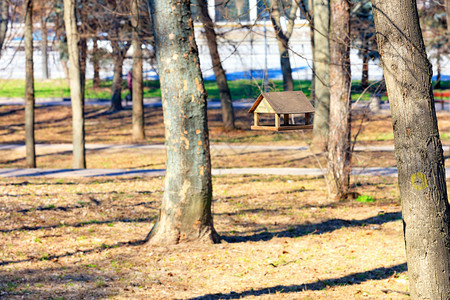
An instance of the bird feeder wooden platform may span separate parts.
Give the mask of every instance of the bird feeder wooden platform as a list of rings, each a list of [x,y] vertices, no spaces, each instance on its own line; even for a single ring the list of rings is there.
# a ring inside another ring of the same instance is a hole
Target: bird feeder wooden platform
[[[313,125],[309,124],[313,113],[315,112],[314,108],[304,94],[300,91],[287,91],[285,92],[278,92],[262,93],[257,99],[249,111],[249,113],[254,113],[254,124],[250,129],[255,130],[284,131],[295,130],[301,130],[312,129]],[[271,114],[275,116],[274,126],[260,125],[260,114]],[[305,114],[304,124],[290,124],[290,114]],[[281,123],[281,115],[283,115],[283,123]]]

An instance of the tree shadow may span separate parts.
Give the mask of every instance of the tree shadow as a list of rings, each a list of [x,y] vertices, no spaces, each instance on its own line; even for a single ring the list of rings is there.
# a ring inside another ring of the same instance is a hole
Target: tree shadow
[[[154,217],[146,218],[127,219],[127,218],[120,219],[104,220],[101,221],[97,220],[93,220],[75,223],[69,224],[60,224],[40,226],[24,226],[16,228],[8,229],[0,229],[0,233],[7,233],[21,231],[34,231],[44,229],[51,229],[61,227],[82,227],[87,225],[96,224],[98,225],[122,222],[127,223],[134,223],[141,222],[143,223],[155,221],[156,217],[155,215]]]
[[[34,257],[21,260],[11,261],[1,261],[0,266],[31,261],[37,260],[52,260],[72,256],[78,254],[88,254],[88,253],[104,251],[108,249],[122,247],[133,246],[137,246],[142,245],[148,241],[144,239],[142,240],[133,240],[125,242],[118,242],[112,245],[102,244],[101,246],[89,249],[83,250],[76,250],[71,252],[67,252],[63,254],[51,255],[46,256],[38,258]]]
[[[251,241],[253,242],[270,240],[274,238],[295,238],[311,234],[318,235],[325,233],[329,233],[342,228],[367,226],[368,225],[380,225],[388,222],[401,220],[401,212],[393,212],[389,213],[380,214],[376,216],[361,220],[331,219],[323,222],[312,224],[302,224],[288,227],[288,228],[273,232],[264,231],[260,232],[253,231],[254,234],[242,236],[231,236],[221,235],[221,239],[229,243],[243,243]]]
[[[246,291],[238,293],[232,292],[224,294],[224,293],[209,294],[202,296],[193,298],[189,298],[189,300],[232,299],[240,299],[249,296],[259,296],[275,294],[279,293],[282,294],[295,293],[305,291],[316,291],[325,289],[330,286],[347,285],[353,285],[360,284],[366,281],[373,280],[382,280],[390,277],[398,273],[407,271],[407,263],[401,264],[386,268],[382,267],[363,272],[353,273],[342,277],[315,281],[316,282],[288,286],[284,285],[279,285],[272,287]],[[401,290],[396,293],[407,294]],[[387,290],[383,292],[396,292],[396,291]]]

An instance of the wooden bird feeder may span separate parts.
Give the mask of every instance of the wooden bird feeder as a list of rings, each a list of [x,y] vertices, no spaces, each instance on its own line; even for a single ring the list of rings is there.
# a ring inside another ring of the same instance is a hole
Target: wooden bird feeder
[[[313,113],[315,112],[314,108],[304,94],[300,91],[288,91],[286,92],[278,92],[262,93],[257,99],[249,111],[249,113],[254,113],[254,124],[250,129],[255,130],[284,131],[295,130],[313,129],[313,125],[309,124]],[[273,114],[275,118],[275,122],[274,126],[260,125],[260,114]],[[290,114],[305,114],[305,124],[290,124]],[[283,115],[283,123],[281,123],[281,115]]]

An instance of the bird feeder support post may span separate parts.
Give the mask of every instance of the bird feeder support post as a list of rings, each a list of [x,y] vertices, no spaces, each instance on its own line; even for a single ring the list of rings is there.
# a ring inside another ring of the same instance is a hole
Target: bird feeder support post
[[[284,114],[284,125],[289,125],[289,114]]]
[[[259,114],[256,112],[254,112],[254,124],[255,126],[259,126]]]
[[[280,127],[280,114],[275,114],[275,127],[278,128]]]

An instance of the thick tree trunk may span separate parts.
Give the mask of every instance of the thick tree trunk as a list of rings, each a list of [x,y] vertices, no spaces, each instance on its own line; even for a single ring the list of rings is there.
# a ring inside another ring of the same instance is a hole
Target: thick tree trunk
[[[1,9],[0,14],[0,53],[3,48],[3,44],[4,44],[8,27],[9,15],[9,1],[7,0],[1,0],[0,9]]]
[[[134,141],[141,141],[145,139],[144,117],[143,94],[143,61],[140,36],[140,30],[141,30],[139,14],[139,0],[133,0],[132,4],[133,24],[132,40],[133,52],[132,84],[132,135]]]
[[[44,80],[49,79],[48,57],[48,43],[47,39],[48,35],[47,29],[47,25],[45,17],[45,11],[41,9],[41,46],[42,66],[42,77]]]
[[[351,154],[350,147],[350,112],[351,106],[350,91],[351,87],[350,52],[350,4],[348,0],[330,0],[330,7],[331,14],[330,27],[330,125],[328,141],[328,163],[327,174],[329,181],[331,196],[336,199],[341,199],[345,198],[349,187],[351,166],[350,165]]]
[[[223,69],[219,53],[218,51],[216,34],[214,28],[214,24],[208,13],[208,3],[204,0],[197,0],[197,4],[200,9],[200,19],[203,24],[210,54],[214,72],[219,91],[221,101],[223,125],[225,130],[229,131],[235,129],[235,119],[231,95],[224,69]]]
[[[83,94],[80,58],[80,51],[79,44],[80,40],[77,27],[75,13],[75,0],[64,0],[64,18],[67,37],[69,62],[70,89],[72,106],[72,119],[73,141],[73,168],[86,168],[85,153],[85,140],[84,117],[84,96]]]
[[[411,299],[450,299],[450,244],[449,217],[450,209],[447,194],[443,153],[437,122],[432,87],[432,69],[427,57],[418,18],[416,0],[393,0],[389,1],[373,0],[373,9],[378,46],[390,101],[393,125],[399,184],[401,200]]]
[[[314,73],[315,77],[314,81],[315,85],[315,110],[313,136],[313,148],[320,150],[324,150],[327,145],[329,129],[329,108],[330,102],[329,79],[329,66],[330,60],[329,37],[330,11],[329,4],[329,0],[313,0],[314,18]]]
[[[218,236],[214,229],[211,211],[212,190],[210,157],[207,118],[207,97],[203,82],[195,39],[193,21],[191,17],[189,0],[150,0],[152,19],[161,85],[167,150],[167,169],[164,196],[158,220],[149,235],[150,242],[156,244],[172,244],[191,241],[218,242]]]
[[[111,103],[110,110],[114,112],[119,111],[123,109],[122,104],[122,97],[121,92],[122,94],[123,76],[123,64],[126,53],[130,45],[128,44],[122,48],[119,43],[119,42],[116,38],[111,42],[113,50],[113,56],[115,61],[113,79],[111,91]]]
[[[25,38],[26,71],[25,92],[25,124],[26,146],[26,166],[29,168],[36,168],[35,142],[34,123],[35,117],[34,79],[33,56],[33,40],[32,36],[33,28],[32,22],[33,8],[33,0],[26,0],[25,33],[24,31]]]
[[[369,51],[365,50],[364,49],[363,58],[362,70],[361,85],[361,89],[365,90],[369,85],[369,60],[370,58],[367,52]]]
[[[283,77],[283,87],[285,91],[293,91],[294,87],[292,72],[290,61],[289,52],[289,40],[292,34],[295,19],[298,8],[298,4],[297,1],[292,1],[292,4],[288,21],[288,25],[284,33],[280,21],[281,15],[279,5],[279,0],[275,0],[271,2],[271,19],[274,30],[277,38],[280,57],[280,64]]]
[[[93,44],[92,61],[94,74],[93,75],[93,88],[96,89],[100,88],[100,71],[99,54],[100,56],[98,49],[98,39],[96,38],[93,39]]]

